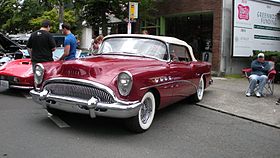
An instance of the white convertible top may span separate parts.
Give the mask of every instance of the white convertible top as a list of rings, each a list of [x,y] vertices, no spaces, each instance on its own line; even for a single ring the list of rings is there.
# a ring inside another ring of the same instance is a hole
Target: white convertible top
[[[193,53],[192,47],[184,41],[181,40],[174,37],[162,36],[149,35],[139,34],[112,34],[114,35],[109,35],[104,38],[104,39],[108,38],[117,37],[134,37],[145,38],[156,39],[164,42],[173,44],[186,46],[189,50],[193,61],[197,61],[194,56]]]

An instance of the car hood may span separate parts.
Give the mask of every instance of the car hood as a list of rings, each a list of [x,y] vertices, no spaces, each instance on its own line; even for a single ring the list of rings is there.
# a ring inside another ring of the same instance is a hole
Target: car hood
[[[75,78],[86,79],[98,82],[107,85],[113,81],[117,76],[121,72],[125,71],[129,71],[133,76],[144,71],[148,71],[153,68],[157,66],[163,65],[164,62],[155,59],[139,57],[123,56],[117,56],[101,55],[93,57],[89,58],[85,58],[80,60],[65,61],[61,66],[60,71],[58,71],[60,76],[67,77],[71,77]]]
[[[24,49],[25,48],[21,46],[17,43],[11,40],[7,37],[1,33],[0,34],[0,44],[3,48],[5,50],[0,51],[3,53],[13,53],[18,50],[20,49]]]
[[[28,77],[33,75],[32,71],[32,67],[31,60],[28,58],[24,59],[22,59],[14,60],[9,62],[4,65],[4,68],[1,68],[0,73],[0,75],[19,76],[17,77]]]

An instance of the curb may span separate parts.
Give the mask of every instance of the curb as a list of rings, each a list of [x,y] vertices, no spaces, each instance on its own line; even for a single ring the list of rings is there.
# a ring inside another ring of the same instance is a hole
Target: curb
[[[204,104],[198,103],[194,104],[200,107],[215,111],[229,115],[239,118],[251,121],[257,123],[262,124],[267,126],[272,127],[279,129],[280,129],[280,126],[278,126],[271,124],[263,122],[250,118],[236,114],[231,113],[226,111],[220,110],[222,109],[217,109]]]

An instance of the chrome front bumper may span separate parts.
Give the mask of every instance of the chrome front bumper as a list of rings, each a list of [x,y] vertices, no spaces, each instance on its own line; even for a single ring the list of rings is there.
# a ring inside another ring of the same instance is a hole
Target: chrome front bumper
[[[87,100],[76,98],[69,97],[65,96],[60,96],[52,94],[49,91],[45,90],[41,91],[43,92],[38,92],[34,90],[31,90],[30,93],[32,97],[32,98],[36,103],[40,104],[45,108],[51,108],[58,109],[63,111],[77,113],[90,115],[91,118],[95,118],[96,116],[100,116],[118,118],[129,118],[137,115],[139,111],[142,104],[141,102],[134,102],[128,103],[124,102],[108,103],[97,102],[99,100],[93,97],[91,99]]]
[[[10,85],[10,88],[18,89],[29,90],[33,89],[35,87],[31,86],[26,86],[14,85]]]

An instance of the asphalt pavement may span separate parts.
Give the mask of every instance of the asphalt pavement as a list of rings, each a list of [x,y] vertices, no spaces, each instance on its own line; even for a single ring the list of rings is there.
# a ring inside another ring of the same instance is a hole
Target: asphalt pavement
[[[244,78],[240,79],[226,78],[213,77],[214,82],[205,92],[203,100],[196,104],[204,107],[222,112],[239,117],[260,123],[278,128],[280,128],[280,105],[275,104],[280,96],[280,84],[274,84],[274,95],[267,95],[264,97],[258,98],[254,96],[248,97],[245,96],[245,93],[248,87],[248,80]]]
[[[252,121],[234,116],[190,103],[185,100],[168,107],[157,112],[152,126],[147,132],[140,134],[135,134],[127,131],[124,127],[121,119],[101,118],[92,119],[87,116],[69,114],[59,118],[70,126],[66,127],[57,126],[50,118],[47,112],[29,98],[27,91],[11,90],[0,90],[0,158],[60,158],[64,157],[71,158],[76,158],[80,157],[87,158],[160,158],[220,158],[224,157],[229,158],[280,158],[280,130],[276,128]],[[218,86],[217,82],[224,80],[215,81],[215,84],[205,91],[205,102],[211,93],[216,93],[215,87]]]

